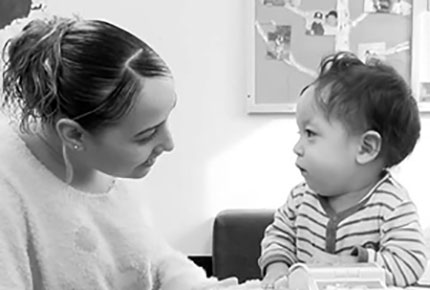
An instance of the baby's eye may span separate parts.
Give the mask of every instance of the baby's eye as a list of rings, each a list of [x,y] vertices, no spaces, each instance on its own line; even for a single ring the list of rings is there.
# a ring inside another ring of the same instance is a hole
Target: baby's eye
[[[306,137],[310,138],[311,137],[315,136],[316,134],[314,131],[307,129],[306,128],[305,133]]]

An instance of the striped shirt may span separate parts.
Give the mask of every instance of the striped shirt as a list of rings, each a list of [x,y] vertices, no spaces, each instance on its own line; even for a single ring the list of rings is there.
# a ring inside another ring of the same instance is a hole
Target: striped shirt
[[[388,172],[358,204],[344,211],[336,213],[329,205],[326,199],[316,194],[304,183],[293,188],[285,204],[276,210],[273,223],[267,227],[261,244],[262,252],[259,263],[263,273],[268,265],[275,262],[284,262],[289,266],[297,262],[310,263],[315,253],[320,251],[337,255],[357,255],[359,262],[375,262],[384,268],[391,277],[391,283],[397,286],[405,286],[410,285],[417,281],[423,273],[426,263],[425,245],[416,209],[406,190],[394,180]]]

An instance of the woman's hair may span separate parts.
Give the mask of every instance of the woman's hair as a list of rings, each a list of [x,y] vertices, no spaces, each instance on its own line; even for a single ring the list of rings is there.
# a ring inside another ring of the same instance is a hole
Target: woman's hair
[[[379,133],[382,138],[381,155],[387,167],[391,167],[399,163],[412,152],[420,135],[421,126],[418,107],[409,87],[403,78],[397,73],[395,69],[375,59],[365,64],[353,54],[348,52],[339,52],[322,59],[319,76],[314,83],[316,103],[328,120],[332,118],[341,121],[350,134],[360,134],[368,130],[373,130]]]
[[[40,119],[43,123],[52,124],[61,116],[77,121],[86,130],[93,132],[116,122],[130,110],[134,103],[135,97],[142,89],[144,77],[152,77],[171,76],[171,72],[165,63],[151,47],[137,37],[122,29],[106,22],[97,20],[84,20],[55,17],[47,20],[34,20],[27,24],[19,35],[9,40],[4,48],[3,55],[5,66],[3,74],[3,107],[17,111],[21,130],[28,130],[31,120]]]

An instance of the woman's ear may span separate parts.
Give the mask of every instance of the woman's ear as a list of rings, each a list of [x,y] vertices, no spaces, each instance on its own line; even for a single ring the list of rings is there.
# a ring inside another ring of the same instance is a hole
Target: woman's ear
[[[62,118],[56,122],[56,130],[59,137],[64,144],[71,149],[76,151],[80,151],[84,149],[83,137],[84,133],[83,129],[77,122],[67,118]]]
[[[358,153],[356,157],[356,161],[360,164],[364,165],[365,164],[375,160],[379,155],[381,149],[382,143],[382,139],[381,135],[377,132],[373,130],[369,130],[362,134],[360,141]]]

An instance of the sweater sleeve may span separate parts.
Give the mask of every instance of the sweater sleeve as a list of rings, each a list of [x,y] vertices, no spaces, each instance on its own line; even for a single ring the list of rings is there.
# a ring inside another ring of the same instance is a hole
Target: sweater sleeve
[[[181,252],[171,247],[160,233],[154,226],[154,222],[151,210],[144,206],[142,220],[144,220],[148,233],[146,242],[148,243],[149,250],[152,254],[153,273],[155,280],[153,289],[160,290],[198,290],[205,289],[206,285],[216,284],[217,279],[211,278],[207,278],[206,273],[203,268],[199,267],[184,254]]]
[[[366,257],[369,262],[375,262],[383,267],[389,274],[391,281],[387,281],[387,284],[392,284],[399,287],[404,287],[412,284],[419,280],[424,271],[427,262],[425,244],[415,206],[411,201],[405,201],[397,206],[384,221],[381,230],[382,237],[379,251],[371,249],[366,249],[368,255],[360,255]]]
[[[214,287],[217,281],[215,278],[207,278],[204,269],[198,266],[182,253],[172,248],[163,240],[159,240],[158,249],[160,254],[157,260],[158,283],[160,284],[160,290],[196,290],[205,289],[213,283]]]
[[[161,287],[162,290],[171,290],[175,289],[182,290],[187,290],[191,289],[193,285],[204,278],[204,272],[184,256],[181,253],[174,250],[163,241],[160,241],[163,245],[159,248],[162,253],[157,262],[157,266]]]
[[[143,203],[136,201],[140,206],[142,215],[141,219],[147,232],[145,242],[151,257],[151,269],[154,283],[153,290],[205,290],[212,285],[216,285],[218,279],[212,278],[208,278],[204,269],[198,266],[183,253],[171,247],[156,227],[152,212],[145,202]]]
[[[297,200],[302,194],[300,186],[293,189],[287,199],[286,203],[276,210],[273,223],[268,226],[265,231],[264,237],[261,243],[261,248],[262,252],[258,262],[263,275],[265,274],[267,266],[275,262],[283,262],[290,266],[296,262],[297,262],[296,251],[296,234],[295,223],[297,212],[297,208],[296,206]]]
[[[18,197],[11,186],[0,180],[0,290],[14,290],[33,289],[32,278],[30,267],[30,260],[27,251],[27,241],[26,224],[21,204]]]

